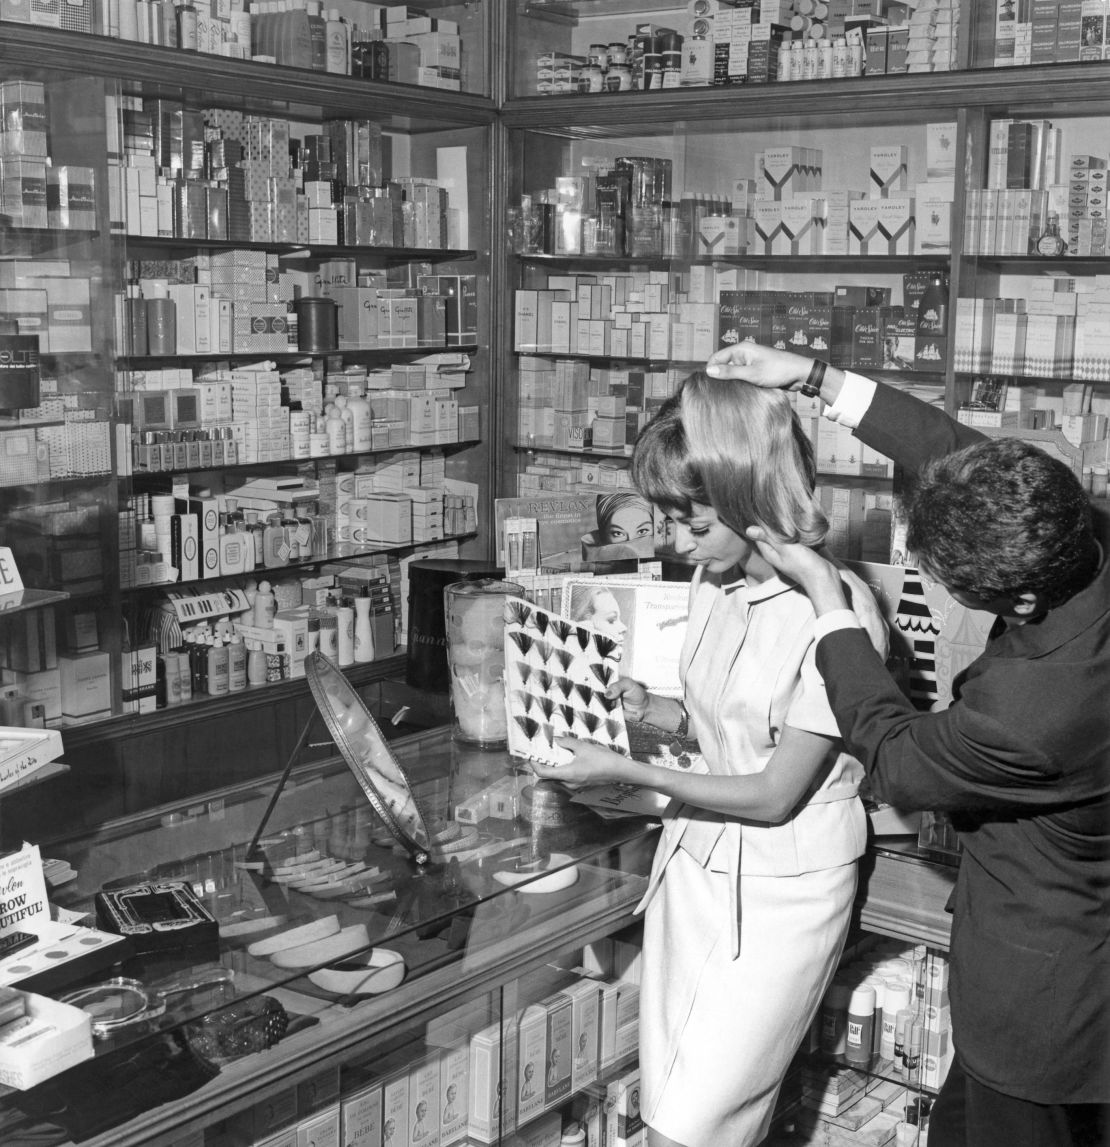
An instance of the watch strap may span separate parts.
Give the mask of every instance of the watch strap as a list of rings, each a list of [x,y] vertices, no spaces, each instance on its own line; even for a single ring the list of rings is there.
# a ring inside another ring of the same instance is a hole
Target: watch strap
[[[819,395],[828,363],[816,358],[812,364],[807,378],[802,384],[800,390],[804,396],[812,398]]]

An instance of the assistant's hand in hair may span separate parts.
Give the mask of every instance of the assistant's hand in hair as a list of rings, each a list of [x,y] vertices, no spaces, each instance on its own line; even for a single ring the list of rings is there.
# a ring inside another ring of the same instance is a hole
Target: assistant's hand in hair
[[[555,738],[556,745],[572,754],[571,759],[563,764],[551,765],[536,761],[530,762],[530,766],[537,777],[559,781],[573,788],[589,785],[597,785],[617,783],[636,783],[634,776],[636,762],[612,750],[596,744],[570,737]]]
[[[813,364],[812,359],[791,353],[763,346],[750,341],[744,341],[716,351],[707,361],[706,372],[710,377],[742,380],[764,388],[781,389],[799,385],[806,380]]]
[[[630,678],[621,677],[606,689],[606,696],[612,699],[621,698],[626,717],[639,722],[645,721],[651,702],[651,694],[642,684]]]
[[[833,564],[810,547],[797,543],[778,542],[760,527],[752,526],[745,529],[746,536],[756,544],[760,554],[775,570],[802,588],[808,595],[818,615],[837,609],[849,608],[839,570]]]

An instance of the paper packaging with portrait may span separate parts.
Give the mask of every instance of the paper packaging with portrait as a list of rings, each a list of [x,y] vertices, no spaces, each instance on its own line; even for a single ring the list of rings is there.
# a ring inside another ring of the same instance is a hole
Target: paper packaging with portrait
[[[571,755],[555,744],[555,737],[570,736],[593,742],[628,756],[629,742],[621,701],[605,697],[605,689],[617,679],[620,651],[616,640],[587,626],[574,623],[521,599],[511,598],[506,602],[505,675],[509,752],[514,755],[555,765],[566,763]]]
[[[563,616],[614,636],[622,645],[621,674],[643,684],[649,691],[662,696],[681,698],[680,659],[689,611],[689,582],[638,580],[626,577],[588,577],[568,575],[563,582],[561,610]]]
[[[512,558],[507,543],[506,523],[515,519],[536,521],[538,533],[537,553],[529,568],[576,570],[598,563],[633,562],[653,558],[655,543],[655,515],[650,503],[635,491],[622,489],[600,494],[557,495],[495,499],[495,524],[499,562],[506,565],[508,577],[512,572]]]

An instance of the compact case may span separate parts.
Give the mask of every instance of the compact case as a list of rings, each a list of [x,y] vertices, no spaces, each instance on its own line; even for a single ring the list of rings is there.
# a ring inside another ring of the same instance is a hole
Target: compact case
[[[217,921],[197,897],[190,886],[182,881],[159,881],[141,883],[122,888],[98,892],[95,897],[96,915],[100,928],[128,937],[136,954],[158,953],[204,945],[217,946],[219,937]]]

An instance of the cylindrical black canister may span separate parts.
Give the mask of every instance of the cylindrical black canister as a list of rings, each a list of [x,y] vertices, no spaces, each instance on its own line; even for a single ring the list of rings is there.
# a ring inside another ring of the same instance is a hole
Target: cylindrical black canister
[[[407,659],[406,683],[415,688],[447,693],[449,686],[446,627],[444,608],[444,589],[452,582],[502,576],[503,571],[492,563],[476,560],[426,559],[411,562],[409,573]]]
[[[298,319],[297,341],[299,350],[311,353],[322,353],[338,350],[337,317],[337,303],[333,299],[317,296],[305,296],[295,300],[294,306]]]

